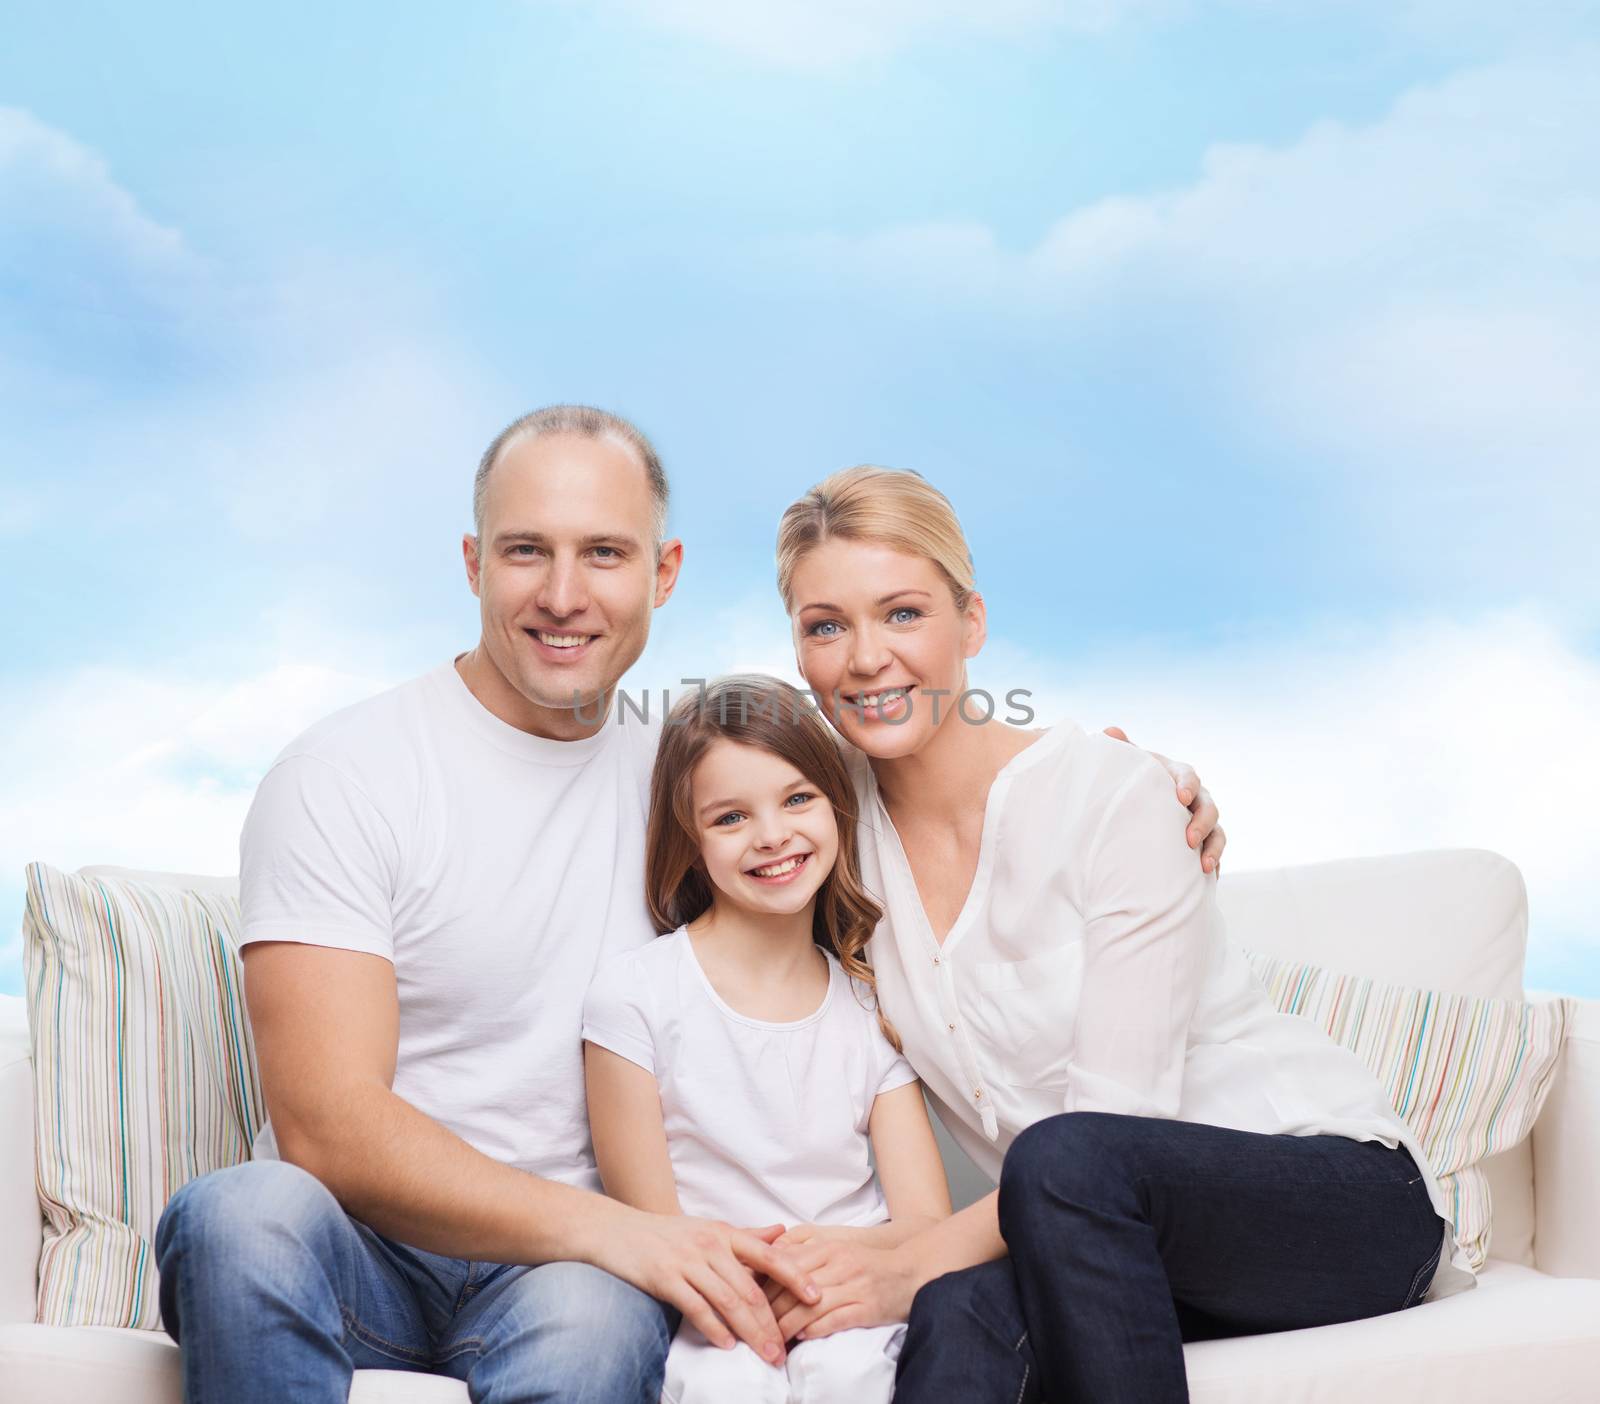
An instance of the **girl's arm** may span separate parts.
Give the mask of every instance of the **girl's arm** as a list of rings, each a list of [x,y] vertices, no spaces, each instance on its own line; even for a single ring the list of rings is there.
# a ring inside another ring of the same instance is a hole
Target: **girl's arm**
[[[788,1246],[823,1240],[860,1242],[882,1247],[894,1247],[952,1214],[947,1178],[928,1117],[920,1082],[913,1082],[875,1096],[868,1126],[877,1173],[888,1205],[891,1221],[871,1227],[855,1227],[802,1224],[789,1229],[777,1243]]]
[[[667,1144],[658,1086],[652,1072],[607,1049],[588,1041],[584,1042],[586,1086],[590,1124],[596,1158],[606,1195],[649,1213],[681,1215]]]

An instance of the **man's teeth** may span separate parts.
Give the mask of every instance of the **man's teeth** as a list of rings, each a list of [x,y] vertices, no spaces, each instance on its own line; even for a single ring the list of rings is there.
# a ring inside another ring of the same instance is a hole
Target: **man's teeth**
[[[589,641],[592,636],[582,635],[563,635],[547,633],[542,631],[535,631],[537,638],[548,646],[562,648],[581,646]]]
[[[804,855],[770,866],[751,870],[753,875],[767,877],[784,875],[799,866],[803,859]]]
[[[866,694],[859,694],[855,700],[862,706],[876,708],[887,702],[903,697],[909,689],[902,687],[880,693]]]

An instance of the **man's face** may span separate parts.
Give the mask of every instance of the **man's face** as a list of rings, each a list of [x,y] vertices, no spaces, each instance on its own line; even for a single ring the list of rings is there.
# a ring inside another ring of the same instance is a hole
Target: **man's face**
[[[646,470],[632,450],[611,440],[556,433],[519,442],[507,450],[488,478],[480,538],[463,543],[470,585],[480,600],[484,649],[504,684],[491,709],[535,730],[563,720],[538,715],[583,708],[590,730],[597,717],[596,700],[606,697],[645,648],[652,611],[671,594],[682,552],[678,542],[665,543],[659,567],[654,555],[652,500]]]

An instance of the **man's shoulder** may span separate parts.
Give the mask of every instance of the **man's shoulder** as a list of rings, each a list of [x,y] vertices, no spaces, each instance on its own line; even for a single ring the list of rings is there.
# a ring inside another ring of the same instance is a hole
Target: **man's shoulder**
[[[383,773],[393,767],[400,757],[414,753],[417,736],[426,729],[431,695],[437,687],[437,668],[343,707],[313,723],[281,749],[272,766],[297,759],[313,760],[345,773]]]

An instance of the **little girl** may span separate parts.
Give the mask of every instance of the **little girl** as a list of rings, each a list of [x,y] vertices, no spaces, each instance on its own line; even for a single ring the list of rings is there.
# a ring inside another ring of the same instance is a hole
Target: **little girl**
[[[647,896],[661,939],[603,964],[588,993],[583,1022],[589,1111],[596,1157],[607,1193],[645,1211],[694,1215],[746,1226],[790,1224],[789,1240],[846,1235],[888,1247],[950,1213],[948,1188],[915,1074],[899,1053],[895,1034],[877,1013],[871,970],[860,954],[881,913],[860,885],[851,786],[834,740],[797,691],[776,679],[735,676],[681,701],[667,718],[654,767],[647,844]],[[891,1394],[903,1326],[851,1329],[794,1344],[783,1365],[771,1365],[743,1343],[721,1350],[685,1321],[667,1357],[663,1404],[797,1404],[802,1401],[885,1404]]]

